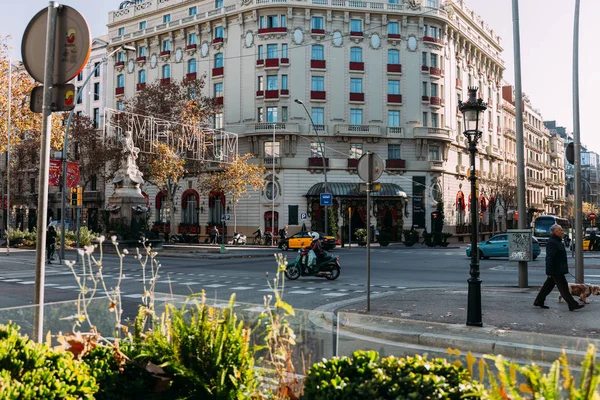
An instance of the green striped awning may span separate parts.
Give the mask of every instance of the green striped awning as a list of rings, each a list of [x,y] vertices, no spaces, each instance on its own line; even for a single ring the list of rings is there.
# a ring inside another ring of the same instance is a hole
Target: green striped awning
[[[327,192],[331,193],[335,197],[361,197],[366,196],[366,192],[359,192],[359,183],[333,182],[328,182],[327,187]],[[399,185],[391,183],[380,183],[381,187],[380,191],[375,192],[371,192],[371,195],[375,197],[400,197],[407,198],[407,195]],[[317,197],[322,193],[326,193],[324,183],[322,182],[314,185],[307,192],[306,197]]]

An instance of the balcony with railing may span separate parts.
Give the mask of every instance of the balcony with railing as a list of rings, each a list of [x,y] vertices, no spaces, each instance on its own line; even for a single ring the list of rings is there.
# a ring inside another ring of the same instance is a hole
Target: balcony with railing
[[[423,104],[429,104],[429,96],[427,96],[423,95],[421,100]]]
[[[115,88],[115,95],[123,95],[124,93],[124,87],[119,87]]]
[[[161,79],[160,80],[160,85],[169,85],[171,81],[171,79],[169,78],[163,78]]]
[[[425,74],[429,74],[430,72],[430,70],[428,66],[426,65],[422,65],[421,68],[421,72]]]
[[[387,64],[387,71],[388,73],[401,74],[402,72],[402,65],[400,64]]]
[[[329,168],[329,158],[315,157],[309,157],[308,160],[308,167],[313,168],[323,168],[323,161],[325,161],[325,167]]]
[[[444,46],[444,41],[441,39],[436,38],[432,37],[424,36],[423,39],[424,42],[433,43],[442,46]]]
[[[386,159],[386,169],[394,170],[395,169],[405,169],[406,167],[406,161],[403,159]]]
[[[393,104],[402,104],[402,95],[398,94],[388,94],[387,97],[387,102]]]
[[[364,71],[364,62],[349,62],[349,67],[350,71]]]
[[[272,165],[279,166],[280,164],[280,158],[278,157],[263,157],[263,165],[274,166]]]
[[[265,100],[278,100],[279,98],[279,90],[266,90],[264,96]]]
[[[266,69],[272,69],[279,68],[279,59],[277,58],[267,58],[266,60],[265,58],[264,67]]]
[[[224,72],[224,67],[217,67],[212,69],[212,77],[219,77],[223,76]]]
[[[324,91],[311,91],[310,97],[311,95],[311,100],[320,101],[326,101],[326,92]]]
[[[258,33],[260,35],[266,34],[281,33],[287,33],[287,27],[273,27],[269,28],[259,28]]]
[[[437,67],[432,67],[429,67],[430,76],[434,78],[442,78],[444,75],[444,71],[441,69]]]
[[[311,60],[311,69],[326,69],[326,60]]]
[[[350,169],[356,169],[358,166],[359,159],[355,158],[349,158],[347,161],[347,168]]]
[[[349,101],[352,102],[364,102],[364,93],[349,92]]]
[[[186,74],[186,80],[190,81],[195,80],[196,80],[197,76],[197,73],[195,72],[190,73]]]
[[[273,130],[280,131],[295,133],[299,132],[298,125],[297,123],[283,122],[261,122],[257,123],[247,123],[245,126],[245,133],[272,133]]]
[[[402,137],[403,135],[403,131],[401,127],[393,126],[389,126],[387,127],[386,128],[386,135],[389,137]]]
[[[450,142],[454,139],[451,138],[451,129],[432,127],[414,127],[413,132],[414,138],[428,139],[432,139],[445,141]]]
[[[361,136],[363,135],[376,136],[381,136],[381,130],[379,126],[375,125],[353,124],[335,124],[334,129],[335,135]]]
[[[440,108],[442,105],[442,100],[441,98],[436,96],[432,96],[429,100],[430,106],[434,108]]]
[[[137,83],[136,86],[136,90],[139,91],[143,90],[146,86],[146,83],[144,82],[142,83]]]

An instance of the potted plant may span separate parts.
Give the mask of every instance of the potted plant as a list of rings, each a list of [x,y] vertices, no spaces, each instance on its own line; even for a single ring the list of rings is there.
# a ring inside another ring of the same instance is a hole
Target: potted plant
[[[433,241],[433,234],[428,232],[426,229],[423,233],[423,242],[426,246],[431,247],[432,247],[436,244]]]
[[[418,243],[419,237],[419,232],[414,229],[410,229],[412,230],[405,229],[407,230],[403,230],[404,241],[403,242],[407,247],[411,247],[416,243]]]
[[[451,233],[446,232],[442,232],[441,235],[441,241],[440,246],[445,247],[447,247],[449,244],[448,239],[454,235]]]
[[[367,230],[364,228],[360,228],[355,231],[355,235],[358,242],[359,246],[365,246],[366,244],[367,234]]]
[[[380,246],[387,247],[392,240],[392,235],[391,233],[386,231],[382,231],[379,236],[379,242]]]

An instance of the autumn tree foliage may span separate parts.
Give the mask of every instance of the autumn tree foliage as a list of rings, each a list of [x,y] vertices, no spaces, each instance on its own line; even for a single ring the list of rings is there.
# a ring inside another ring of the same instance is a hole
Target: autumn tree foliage
[[[231,164],[227,164],[221,172],[217,172],[204,175],[199,178],[199,187],[200,191],[207,194],[214,190],[222,192],[231,197],[234,213],[234,230],[237,230],[236,211],[236,207],[239,201],[244,195],[248,194],[248,189],[258,190],[263,188],[265,184],[263,176],[265,172],[264,167],[249,162],[253,155],[251,154],[246,154],[235,159]]]
[[[185,133],[179,123],[190,126],[207,125],[212,122],[212,117],[221,107],[211,98],[201,96],[201,92],[205,84],[205,75],[198,79],[190,80],[172,81],[166,84],[158,80],[152,83],[147,84],[145,88],[124,102],[125,110],[131,113],[156,118],[173,123],[169,128],[174,136],[174,142],[185,139]],[[198,175],[204,168],[202,160],[196,160],[187,157],[187,154],[180,154],[170,143],[160,143],[150,152],[140,152],[138,164],[145,180],[154,185],[166,194],[165,200],[171,210],[174,210],[174,200],[175,194],[180,187],[179,182],[186,175]],[[174,220],[171,218],[171,232],[175,232]],[[135,136],[137,132],[131,132]]]

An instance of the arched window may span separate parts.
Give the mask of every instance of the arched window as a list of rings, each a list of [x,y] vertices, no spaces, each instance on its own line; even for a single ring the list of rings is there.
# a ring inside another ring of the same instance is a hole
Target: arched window
[[[182,195],[182,202],[181,206],[182,212],[182,222],[185,224],[194,225],[198,225],[199,196],[198,192],[192,189],[187,189]]]
[[[163,223],[167,224],[170,223],[171,211],[168,204],[167,200],[166,191],[162,191],[157,194],[156,199],[155,205],[156,211],[155,216],[156,214],[156,223]]]
[[[165,79],[170,78],[170,73],[171,71],[170,66],[171,65],[167,64],[162,67],[162,78]]]
[[[352,47],[350,50],[350,62],[363,62],[362,52],[362,48],[358,47]]]
[[[400,53],[398,50],[394,49],[389,49],[388,52],[388,64],[399,64],[400,62]]]
[[[224,62],[223,61],[223,54],[221,53],[216,53],[214,59],[214,68],[219,68],[223,67]]]
[[[225,196],[222,192],[214,190],[209,195],[209,224],[212,225],[216,224],[217,225],[221,223],[221,216],[225,214],[226,210],[225,205]]]
[[[138,71],[138,83],[146,83],[146,72],[145,70],[142,70]]]
[[[194,59],[190,59],[189,61],[188,59],[188,64],[187,68],[188,72],[186,73],[196,73],[196,60]]]

